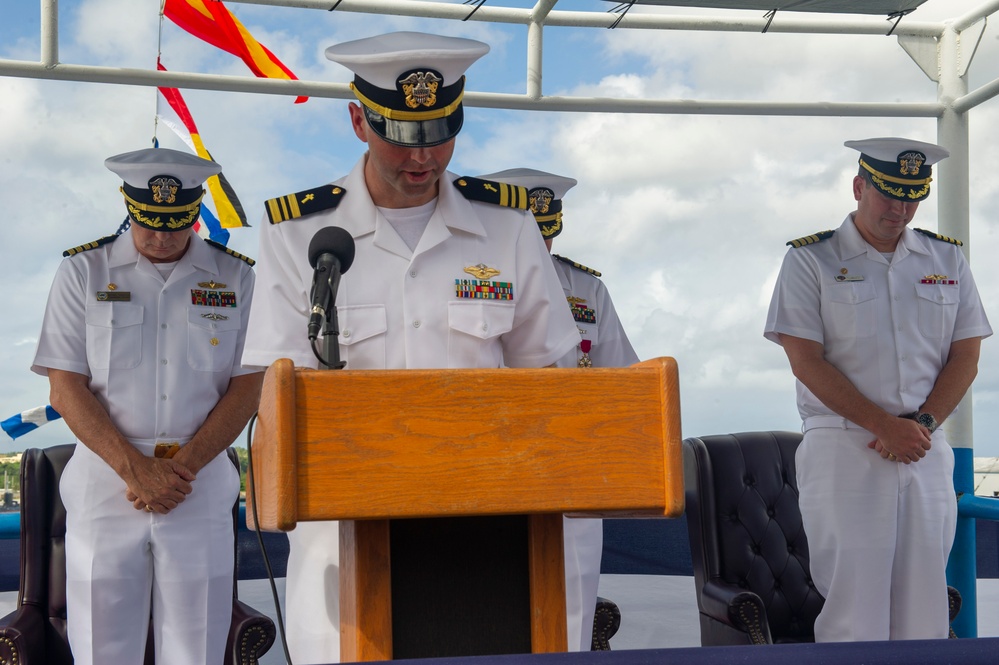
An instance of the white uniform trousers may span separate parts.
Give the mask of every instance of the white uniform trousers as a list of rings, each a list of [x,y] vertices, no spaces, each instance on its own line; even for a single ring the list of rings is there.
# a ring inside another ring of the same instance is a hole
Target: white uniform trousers
[[[592,644],[592,635],[602,556],[603,535],[601,519],[565,517],[563,521],[568,651],[590,651]]]
[[[827,601],[815,624],[816,642],[947,638],[949,614],[945,568],[955,533],[957,509],[953,480],[954,455],[941,429],[932,435],[932,449],[918,462],[907,465],[883,459],[866,445],[875,437],[864,429],[820,428],[807,430],[796,455],[801,514],[808,542],[812,580]]]
[[[300,522],[288,534],[290,548],[287,563],[286,580],[285,627],[291,661],[297,665],[340,663],[339,614],[339,533],[338,521],[321,522]]]
[[[301,522],[288,534],[290,546],[286,576],[286,631],[291,659],[297,665],[340,662],[339,623],[339,557],[338,522]],[[598,519],[578,519],[564,518],[568,643],[569,651],[590,650],[602,548],[602,521]]]
[[[239,475],[226,455],[222,453],[197,473],[192,493],[167,516],[135,509],[125,497],[126,485],[108,465],[85,446],[79,443],[61,478],[60,492],[67,509],[66,555],[67,563],[67,630],[76,665],[143,662],[151,611],[157,664],[216,665],[222,661],[231,622],[234,562],[234,536],[231,510],[239,490]],[[152,455],[153,444],[133,443],[147,455]]]

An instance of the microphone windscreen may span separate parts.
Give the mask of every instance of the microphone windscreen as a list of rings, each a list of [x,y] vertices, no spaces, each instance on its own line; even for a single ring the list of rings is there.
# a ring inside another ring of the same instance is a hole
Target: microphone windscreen
[[[322,254],[328,253],[334,255],[340,263],[340,272],[345,273],[352,263],[355,253],[355,245],[351,234],[341,227],[330,226],[320,229],[313,237],[309,246],[308,253],[310,265],[315,269],[319,258]]]

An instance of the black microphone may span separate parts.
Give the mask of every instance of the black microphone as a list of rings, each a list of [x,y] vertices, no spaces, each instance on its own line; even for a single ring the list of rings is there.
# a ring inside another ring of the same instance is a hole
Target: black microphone
[[[310,243],[308,252],[310,264],[314,270],[311,302],[312,306],[308,326],[308,338],[314,341],[318,336],[326,316],[326,310],[334,305],[340,275],[346,272],[351,265],[355,254],[355,246],[352,236],[343,228],[331,226],[320,229],[313,237]]]

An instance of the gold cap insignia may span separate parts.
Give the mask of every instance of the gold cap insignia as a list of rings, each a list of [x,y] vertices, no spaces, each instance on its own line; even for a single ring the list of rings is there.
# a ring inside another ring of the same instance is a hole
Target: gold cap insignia
[[[413,71],[405,78],[398,81],[405,98],[406,105],[410,108],[418,108],[419,106],[432,107],[436,104],[438,86],[444,79],[434,71],[429,70],[424,72],[418,71]]]
[[[489,267],[481,263],[474,266],[471,266],[464,268],[464,272],[468,273],[478,279],[483,280],[499,275],[501,271],[497,269]]]
[[[176,196],[177,192],[180,188],[180,183],[171,177],[167,176],[160,176],[149,180],[149,186],[155,203],[160,203],[173,204],[176,200]]]
[[[551,190],[544,188],[530,190],[529,197],[529,210],[536,215],[548,213],[551,203],[554,198],[554,194]]]
[[[901,175],[917,175],[926,158],[922,153],[913,151],[901,154],[898,157]]]

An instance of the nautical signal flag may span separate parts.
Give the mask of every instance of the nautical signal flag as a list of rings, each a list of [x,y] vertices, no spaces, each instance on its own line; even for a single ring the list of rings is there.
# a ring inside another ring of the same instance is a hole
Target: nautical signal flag
[[[13,439],[15,439],[36,429],[40,426],[62,417],[49,404],[24,411],[0,422],[0,428]]]
[[[198,233],[222,244],[227,244],[228,233],[225,229],[247,226],[245,212],[238,198],[222,172],[206,179],[206,185],[217,212],[217,218],[202,204],[200,225],[208,228],[195,228]],[[205,146],[191,113],[179,89],[159,87],[157,98],[157,118],[172,130],[200,157],[214,161],[212,156]],[[165,67],[158,61],[157,66],[159,70],[166,71]]]
[[[257,41],[220,0],[165,0],[163,7],[163,14],[182,29],[210,44],[242,59],[256,76],[263,78],[272,78],[290,80],[298,80],[296,76],[268,49]],[[301,96],[296,98],[296,103],[306,102],[308,97]]]

